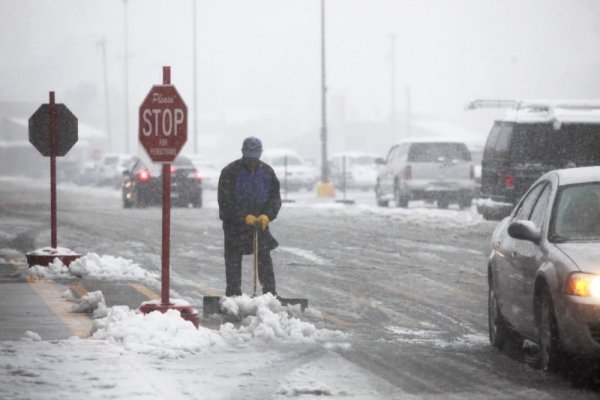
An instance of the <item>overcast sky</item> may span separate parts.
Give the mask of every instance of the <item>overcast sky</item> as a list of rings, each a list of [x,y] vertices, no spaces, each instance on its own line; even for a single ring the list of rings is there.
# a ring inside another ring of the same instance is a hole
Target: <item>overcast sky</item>
[[[391,36],[395,35],[396,108],[400,119],[404,117],[406,89],[409,85],[413,117],[464,118],[463,106],[470,98],[600,98],[600,0],[326,0],[328,101],[334,133],[336,120],[387,120],[390,115],[391,59]],[[282,137],[318,133],[320,122],[320,0],[197,0],[197,109],[201,128],[217,122],[239,123],[267,118],[273,126],[266,139],[276,142]],[[108,88],[112,131],[120,137],[124,129],[124,0],[0,0],[0,101],[47,102],[49,89],[56,91],[57,101],[66,103],[82,121],[102,129],[106,127],[102,54],[98,42],[106,38]],[[127,0],[129,43],[129,116],[132,129],[137,131],[137,108],[152,85],[162,82],[162,65],[172,66],[172,80],[193,112],[193,0]]]

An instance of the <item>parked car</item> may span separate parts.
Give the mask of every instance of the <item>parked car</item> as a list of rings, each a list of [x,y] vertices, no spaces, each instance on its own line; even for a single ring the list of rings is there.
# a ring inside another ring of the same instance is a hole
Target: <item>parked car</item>
[[[298,190],[302,188],[309,190],[313,189],[318,180],[318,173],[317,168],[305,162],[298,154],[291,150],[283,149],[268,149],[262,152],[261,160],[265,162],[273,168],[279,180],[282,189],[293,190]]]
[[[340,189],[344,184],[348,188],[373,189],[377,178],[377,165],[375,162],[378,156],[374,154],[355,152],[343,152],[332,155],[329,161],[330,173],[331,181]]]
[[[508,345],[520,346],[526,337],[539,345],[541,367],[553,371],[574,357],[600,357],[600,264],[597,257],[600,252],[600,167],[587,167],[552,171],[545,174],[532,185],[511,213],[496,228],[492,237],[492,249],[488,266],[489,300],[489,335],[491,344],[501,349]]]
[[[450,203],[458,203],[461,208],[470,206],[473,198],[475,189],[474,168],[469,151],[465,143],[449,140],[415,140],[403,142],[391,148],[385,161],[379,160],[380,166],[375,187],[376,201],[379,206],[387,206],[392,199],[398,207],[407,207],[410,200],[417,200],[436,201],[439,208],[447,208]]]
[[[123,175],[123,171],[127,170],[132,164],[135,158],[136,157],[128,154],[114,153],[107,154],[100,160],[97,173],[97,184],[101,186],[111,186],[115,188],[119,188],[121,184]]]
[[[508,106],[516,107],[502,119],[495,121],[489,133],[482,157],[481,188],[481,196],[482,201],[478,202],[478,211],[485,219],[499,220],[508,215],[530,185],[542,175],[551,170],[568,167],[578,167],[600,165],[600,119],[600,111],[587,106],[569,105],[559,105],[533,103],[529,104],[520,102],[514,104],[509,102]]]
[[[136,158],[130,168],[123,172],[122,197],[124,208],[139,207],[162,204],[162,165],[158,164],[145,165],[140,158]],[[202,181],[201,176],[188,158],[179,155],[170,166],[171,180],[171,196],[172,204],[186,207],[190,204],[194,207],[202,207]]]
[[[185,157],[189,158],[192,163],[202,178],[203,189],[204,188],[216,189],[218,185],[218,181],[220,176],[221,168],[218,167],[216,163],[210,160],[203,156],[195,155],[188,155]]]

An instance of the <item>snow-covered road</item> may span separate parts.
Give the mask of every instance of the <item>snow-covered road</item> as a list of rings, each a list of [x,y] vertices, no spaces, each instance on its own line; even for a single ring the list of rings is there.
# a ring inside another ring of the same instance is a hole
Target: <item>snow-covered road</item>
[[[106,319],[97,319],[97,333],[91,338],[49,342],[30,332],[22,341],[0,342],[0,398],[47,399],[96,398],[191,399],[338,398],[375,399],[592,399],[598,393],[573,389],[567,379],[536,371],[526,360],[530,353],[511,358],[490,348],[487,337],[487,287],[486,262],[493,223],[484,221],[474,210],[438,210],[422,203],[411,204],[410,209],[376,208],[371,192],[350,193],[358,202],[351,206],[316,200],[311,193],[294,194],[295,203],[285,205],[271,228],[281,247],[273,252],[279,293],[287,297],[308,297],[311,311],[305,315],[280,313],[272,307],[261,308],[242,323],[226,324],[214,319],[197,331],[171,315],[144,318],[128,310],[140,304],[124,304],[130,308],[108,307]],[[125,281],[140,282],[155,292],[160,292],[160,208],[123,210],[116,190],[59,186],[59,244],[86,255],[102,266],[87,276],[53,276],[59,282],[81,282],[90,291],[99,280],[104,287]],[[224,292],[223,239],[214,192],[207,191],[204,209],[172,209],[172,296],[182,298],[199,308],[204,294]],[[48,185],[3,178],[0,194],[0,248],[7,252],[22,252],[49,245]],[[244,291],[251,294],[251,273],[249,256],[244,267]],[[104,290],[107,304],[114,304],[110,290]],[[125,261],[104,258],[100,255],[122,257]]]

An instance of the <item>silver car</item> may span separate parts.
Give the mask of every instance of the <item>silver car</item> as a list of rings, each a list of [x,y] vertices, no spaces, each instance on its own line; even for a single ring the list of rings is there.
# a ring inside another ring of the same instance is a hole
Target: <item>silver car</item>
[[[375,188],[376,199],[378,206],[387,206],[391,200],[398,207],[407,207],[410,200],[436,201],[439,208],[447,208],[450,203],[458,203],[461,208],[470,207],[475,193],[475,183],[474,166],[472,162],[470,153],[465,143],[451,140],[417,140],[405,141],[391,148],[385,161],[379,160],[380,165]]]
[[[509,216],[499,223],[492,236],[492,250],[488,264],[489,302],[489,333],[491,344],[497,348],[522,345],[524,337],[533,341],[540,347],[540,364],[543,369],[557,370],[569,360],[600,357],[600,167],[585,167],[551,171],[539,178],[529,189]]]

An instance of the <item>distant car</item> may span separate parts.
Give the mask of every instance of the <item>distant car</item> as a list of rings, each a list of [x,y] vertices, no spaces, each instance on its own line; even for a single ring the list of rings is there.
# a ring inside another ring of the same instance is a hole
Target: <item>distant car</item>
[[[489,302],[489,335],[491,344],[496,347],[520,346],[526,337],[539,345],[541,366],[545,369],[557,370],[574,356],[600,358],[600,264],[598,256],[600,252],[600,167],[587,167],[551,171],[540,178],[532,185],[508,217],[498,224],[492,236],[492,250],[488,264]]]
[[[117,189],[121,184],[124,171],[129,168],[136,157],[128,154],[112,153],[107,154],[100,160],[97,173],[97,184],[101,186],[111,186]]]
[[[203,187],[213,189],[217,188],[221,169],[216,163],[210,160],[203,156],[193,155],[186,155],[190,160],[195,167],[202,178]]]
[[[143,163],[141,159],[136,158],[130,168],[123,173],[122,198],[124,208],[139,207],[162,204],[162,166],[155,164],[148,166]],[[188,158],[179,155],[170,166],[171,180],[171,204],[186,207],[191,204],[194,208],[202,207],[202,179],[199,173]]]
[[[304,188],[308,190],[312,190],[317,182],[318,178],[318,171],[315,167],[305,162],[298,154],[293,151],[285,149],[267,149],[262,153],[261,160],[265,162],[273,168],[279,180],[282,189],[293,190],[297,190]]]
[[[509,109],[504,118],[495,121],[488,135],[482,157],[481,184],[481,197],[483,201],[478,202],[478,211],[485,219],[500,220],[508,215],[532,183],[545,173],[551,170],[570,167],[582,167],[600,165],[600,105],[593,107],[589,105],[576,103],[563,103],[489,100],[472,102],[470,108],[500,107]]]
[[[331,179],[338,189],[342,188],[344,184],[347,188],[370,189],[374,189],[377,178],[377,166],[376,161],[378,156],[374,154],[355,152],[343,152],[332,155],[329,161],[330,173]]]
[[[385,161],[379,160],[380,166],[375,187],[376,201],[379,206],[387,206],[392,199],[397,207],[407,207],[410,200],[417,200],[436,201],[439,208],[447,208],[451,202],[458,203],[461,208],[469,207],[475,194],[475,185],[474,166],[472,162],[470,153],[465,143],[445,139],[439,140],[419,140],[405,141],[391,148]]]

